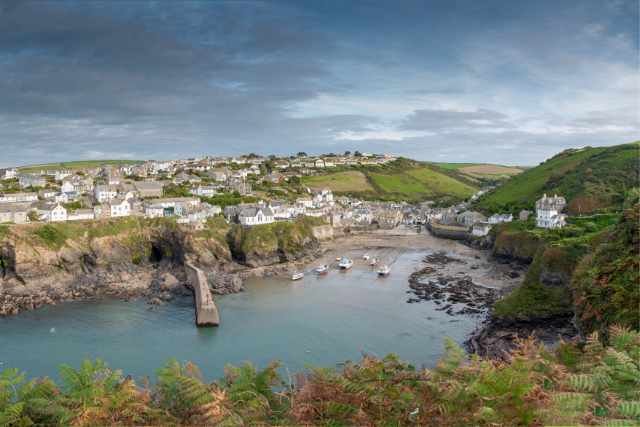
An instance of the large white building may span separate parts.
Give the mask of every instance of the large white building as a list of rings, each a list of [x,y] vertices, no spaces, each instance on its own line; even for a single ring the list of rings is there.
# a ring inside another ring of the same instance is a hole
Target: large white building
[[[536,223],[538,227],[551,229],[556,228],[560,228],[566,225],[566,216],[560,212],[566,205],[566,201],[564,197],[560,197],[556,195],[552,197],[548,197],[545,193],[542,198],[536,201]]]
[[[238,217],[238,219],[241,225],[249,226],[256,225],[273,223],[275,219],[273,213],[271,209],[267,207],[249,207],[242,209]]]

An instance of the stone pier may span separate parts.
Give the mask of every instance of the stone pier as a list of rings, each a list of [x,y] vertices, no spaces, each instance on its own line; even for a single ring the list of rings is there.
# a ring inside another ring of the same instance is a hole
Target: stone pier
[[[218,326],[220,322],[219,314],[208,285],[208,281],[206,276],[202,270],[187,262],[185,268],[189,282],[193,287],[195,303],[196,323],[197,326]]]

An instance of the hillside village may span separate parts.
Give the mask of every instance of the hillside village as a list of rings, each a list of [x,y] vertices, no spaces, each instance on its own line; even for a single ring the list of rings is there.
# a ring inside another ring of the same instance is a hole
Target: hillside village
[[[289,157],[263,157],[252,154],[239,157],[209,157],[194,159],[99,165],[90,167],[45,169],[28,168],[26,172],[19,168],[0,169],[0,223],[12,223],[85,221],[134,216],[149,218],[174,217],[177,222],[197,229],[203,227],[208,218],[222,214],[228,222],[249,226],[292,220],[301,215],[321,218],[335,227],[367,227],[392,228],[402,223],[428,226],[435,233],[450,237],[486,236],[495,224],[510,222],[514,219],[512,213],[497,213],[488,217],[471,209],[472,203],[493,188],[486,187],[472,195],[467,201],[448,207],[435,206],[432,200],[417,205],[405,202],[369,201],[343,195],[335,195],[327,188],[313,190],[306,187],[294,198],[256,191],[287,182],[300,182],[300,178],[331,169],[352,166],[381,166],[397,160],[395,156],[348,152],[344,155],[308,156],[304,153]],[[536,202],[537,226],[544,228],[561,228],[565,223],[565,215],[561,213],[567,202],[561,196],[545,197]],[[517,218],[526,222],[531,212],[522,210]]]

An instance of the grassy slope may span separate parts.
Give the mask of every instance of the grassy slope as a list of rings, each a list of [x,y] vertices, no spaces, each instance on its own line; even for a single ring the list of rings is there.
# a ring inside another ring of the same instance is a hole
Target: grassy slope
[[[636,142],[612,147],[589,147],[577,150],[567,150],[511,179],[497,189],[479,200],[476,207],[489,212],[505,210],[516,211],[523,208],[532,209],[535,202],[543,193],[552,194],[557,193],[567,197],[569,212],[589,213],[602,208],[620,207],[624,199],[625,192],[638,185],[638,151],[640,144]]]
[[[143,163],[143,161],[133,160],[87,160],[83,161],[76,161],[30,165],[17,168],[21,172],[38,172],[41,170],[68,169],[76,169],[97,167],[105,165],[117,165],[138,164]]]
[[[612,324],[621,324],[637,329],[640,324],[640,266],[640,256],[638,230],[638,224],[640,220],[640,205],[635,205],[633,208],[626,210],[620,223],[611,231],[602,236],[600,245],[580,261],[572,278],[571,287],[575,297],[579,323],[586,332],[598,331],[602,333]]]
[[[453,201],[465,199],[476,191],[477,187],[473,181],[453,170],[446,170],[430,164],[426,164],[405,159],[401,159],[387,165],[378,167],[362,167],[354,170],[330,172],[326,174],[302,179],[304,185],[314,188],[327,187],[338,193],[352,194],[373,199],[419,201],[430,199],[442,199],[447,198]]]
[[[308,177],[304,177],[302,181],[304,185],[317,190],[328,188],[335,192],[350,192],[373,191],[373,187],[369,183],[365,175],[359,171],[342,171],[340,172]]]
[[[623,221],[619,223],[621,214],[611,214],[571,219],[568,226],[559,230],[545,230],[533,228],[532,224],[517,222],[497,226],[495,231],[497,235],[494,253],[532,259],[523,284],[495,304],[494,314],[498,319],[515,320],[528,320],[552,318],[559,315],[571,315],[575,309],[582,318],[588,332],[593,330],[593,324],[601,324],[604,330],[614,322],[638,328],[637,306],[640,302],[638,291],[637,220],[637,206],[633,217],[633,208],[626,211]],[[556,278],[562,283],[547,283],[550,277]],[[632,227],[636,225],[634,242]]]

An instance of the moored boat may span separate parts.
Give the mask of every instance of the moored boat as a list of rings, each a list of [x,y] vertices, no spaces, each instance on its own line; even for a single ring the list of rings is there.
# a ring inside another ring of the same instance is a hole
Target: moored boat
[[[387,265],[383,265],[377,270],[377,274],[380,276],[386,276],[390,274],[390,267]]]
[[[375,257],[371,259],[369,263],[370,266],[375,266],[377,263],[378,262],[377,257],[376,259]]]
[[[325,264],[324,265],[318,266],[315,270],[316,273],[320,275],[327,274],[329,269],[329,266]]]
[[[291,277],[291,280],[299,280],[303,278],[304,277],[304,273],[302,272],[294,272]]]
[[[339,263],[339,268],[345,270],[350,269],[353,265],[353,261],[347,257],[342,257]]]
[[[363,258],[363,260],[367,261],[371,258],[370,257],[368,254],[364,254],[362,258]]]

